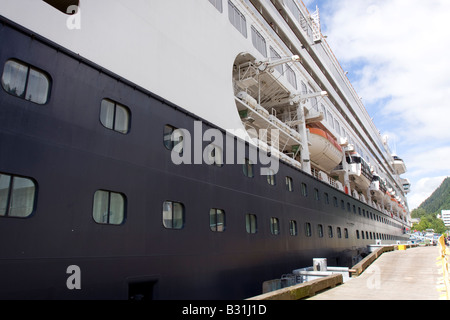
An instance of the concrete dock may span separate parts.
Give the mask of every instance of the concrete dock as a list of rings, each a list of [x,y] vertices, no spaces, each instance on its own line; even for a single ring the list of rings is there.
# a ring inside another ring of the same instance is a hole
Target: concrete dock
[[[309,298],[308,300],[447,300],[446,290],[440,257],[440,251],[439,247],[417,247],[404,250],[397,250],[390,252],[386,252],[379,257],[360,275],[341,285]]]

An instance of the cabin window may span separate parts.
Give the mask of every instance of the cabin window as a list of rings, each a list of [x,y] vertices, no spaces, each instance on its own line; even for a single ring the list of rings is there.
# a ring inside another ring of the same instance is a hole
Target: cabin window
[[[276,184],[276,176],[273,171],[274,170],[269,169],[270,174],[267,175],[266,178],[267,176],[267,181],[269,185],[275,186]]]
[[[71,15],[77,13],[79,4],[79,0],[42,0],[63,13]]]
[[[223,167],[224,163],[223,162],[223,153],[222,148],[219,147],[214,145],[210,145],[206,148],[209,148],[209,150],[205,150],[206,153],[207,151],[208,160],[208,164],[210,165],[214,165],[218,167]]]
[[[301,82],[302,94],[306,95],[308,92],[307,86],[302,80]]]
[[[257,232],[257,216],[253,214],[247,214],[246,217],[246,229],[247,233],[252,234],[256,234]]]
[[[312,235],[312,231],[311,224],[309,223],[305,223],[305,234],[307,237],[311,237]]]
[[[328,205],[329,203],[329,194],[328,193],[324,193],[324,203]]]
[[[19,61],[13,60],[8,60],[5,64],[1,81],[3,89],[7,92],[20,98],[42,105],[47,103],[50,91],[50,78],[46,73]]]
[[[36,186],[34,182],[30,179],[0,173],[0,217],[28,218],[33,213],[35,204]]]
[[[183,152],[183,141],[184,137],[182,131],[170,125],[165,125],[164,128],[163,135],[163,139],[164,145],[166,149],[171,151],[173,150],[181,155]]]
[[[296,75],[294,71],[291,67],[286,65],[286,76],[289,83],[296,89],[297,89],[297,80]]]
[[[126,135],[129,131],[130,121],[130,112],[128,108],[114,101],[107,99],[103,99],[101,105],[100,116],[100,120],[103,126],[109,129]]]
[[[289,192],[293,192],[293,179],[290,177],[286,177],[286,187]]]
[[[333,230],[332,226],[328,226],[328,236],[329,238],[333,238],[334,237]]]
[[[359,230],[356,230],[356,235],[357,239],[360,239],[360,235]]]
[[[306,197],[308,196],[308,192],[307,185],[304,183],[302,183],[301,186],[301,191],[302,195]]]
[[[270,225],[271,233],[274,235],[279,235],[280,233],[280,226],[279,219],[274,217],[273,216],[270,220]]]
[[[225,214],[224,210],[218,209],[210,209],[210,227],[211,231],[216,232],[224,232],[225,230]]]
[[[290,230],[290,235],[293,236],[297,236],[298,234],[298,230],[297,221],[293,220],[291,220],[289,224]]]
[[[163,226],[167,229],[175,229],[179,230],[184,228],[185,218],[185,209],[183,204],[179,202],[169,201],[165,201],[163,204]]]
[[[94,193],[93,214],[94,221],[100,224],[104,224],[119,225],[123,224],[125,219],[125,205],[126,199],[124,195],[119,193],[108,191],[103,190],[99,190]]]
[[[246,158],[244,163],[243,166],[243,172],[246,177],[253,178],[254,176],[253,164],[252,163],[250,160]]]
[[[251,29],[252,37],[252,41],[253,45],[263,56],[267,58],[267,54],[266,41],[264,37],[258,32],[254,26],[252,26]]]
[[[271,45],[270,48],[270,56],[273,60],[277,60],[281,59],[281,57]],[[283,75],[284,74],[283,69],[283,65],[277,65],[279,66],[275,66],[275,68],[279,73]]]
[[[317,227],[318,234],[319,238],[323,238],[324,234],[323,233],[323,225],[321,224],[320,223]]]
[[[337,197],[333,197],[333,201],[334,207],[338,207],[338,201]]]
[[[341,229],[340,227],[337,227],[337,236],[340,240],[342,238],[342,234]]]
[[[241,13],[231,1],[228,1],[228,8],[229,20],[236,29],[246,38],[247,38],[247,29],[246,20],[245,16]]]
[[[344,230],[344,236],[347,240],[349,237],[348,229],[346,227]]]
[[[327,112],[326,108],[322,103],[321,106],[321,110],[324,116],[324,121],[327,122],[328,122]]]
[[[209,1],[218,11],[222,13],[223,11],[222,0],[209,0]]]
[[[320,197],[319,190],[316,188],[314,188],[314,199],[318,201],[320,201]]]

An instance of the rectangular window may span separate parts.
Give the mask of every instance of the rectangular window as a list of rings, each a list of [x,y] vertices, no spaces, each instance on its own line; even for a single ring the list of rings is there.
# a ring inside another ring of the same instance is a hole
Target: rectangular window
[[[224,210],[218,209],[210,209],[210,227],[211,231],[216,232],[224,232],[225,230],[225,214]]]
[[[0,217],[6,217],[27,218],[33,213],[35,204],[36,187],[34,182],[30,179],[0,173]]]
[[[256,215],[251,214],[247,214],[246,217],[246,229],[247,233],[252,234],[256,234],[257,232],[257,219]]]
[[[258,32],[254,26],[251,27],[252,38],[252,42],[254,47],[266,58],[267,58],[267,54],[266,41],[264,37]]]
[[[307,185],[304,183],[302,183],[301,186],[301,192],[303,196],[307,197],[308,195]]]
[[[311,237],[312,235],[312,231],[311,224],[309,223],[305,223],[305,234],[307,237]]]
[[[342,238],[342,234],[341,229],[340,227],[337,227],[337,236],[340,240]]]
[[[115,131],[126,135],[129,131],[130,119],[130,112],[128,108],[118,103],[108,99],[103,99],[101,104],[100,115],[100,121],[104,127]]]
[[[163,202],[163,224],[166,229],[174,229],[179,230],[184,228],[185,218],[185,211],[184,206],[181,202],[168,201]]]
[[[344,230],[344,235],[347,240],[349,237],[348,229],[346,227]]]
[[[209,0],[210,3],[214,5],[217,10],[222,13],[223,12],[222,1],[223,0]]]
[[[274,235],[279,235],[280,233],[280,226],[279,219],[277,218],[272,217],[270,220],[270,225],[271,233]]]
[[[244,15],[239,11],[233,3],[229,0],[228,3],[228,8],[229,20],[236,29],[246,38],[247,38],[247,32],[246,19]]]
[[[267,181],[269,185],[275,186],[276,184],[276,176],[273,171],[274,170],[269,169],[270,173],[270,174],[265,177],[267,177]]]
[[[328,226],[328,236],[329,238],[333,238],[334,237],[333,230],[332,226]]]
[[[275,50],[271,45],[270,48],[270,56],[272,61],[276,61],[280,59],[281,59],[281,57]],[[283,65],[279,65],[274,68],[281,74],[283,74]]]
[[[286,74],[288,82],[296,89],[297,89],[297,81],[296,76],[294,71],[290,66],[286,66]]]
[[[329,204],[329,194],[328,193],[324,193],[324,202],[325,204]]]
[[[302,81],[301,82],[302,94],[305,95],[308,93],[307,85]]]
[[[327,116],[327,112],[326,108],[322,103],[321,105],[321,110],[324,116],[324,121],[327,122],[328,120]]]
[[[119,193],[108,191],[103,190],[99,190],[94,193],[93,214],[94,221],[100,224],[105,224],[120,225],[124,223],[125,217],[125,196]]]
[[[183,152],[183,141],[184,137],[182,131],[170,125],[165,125],[164,128],[163,136],[163,140],[165,148],[171,151],[173,150],[181,155]]]
[[[319,238],[323,238],[324,234],[323,233],[323,225],[321,224],[319,224],[317,230],[318,230],[318,234]]]
[[[298,231],[297,222],[295,220],[291,220],[289,224],[290,228],[290,235],[292,236],[296,236],[298,235]]]
[[[314,190],[314,199],[318,201],[320,201],[320,196],[319,191],[316,187]]]
[[[248,159],[246,157],[245,162],[243,165],[243,172],[246,177],[253,178],[254,176],[253,163]]]
[[[293,192],[293,179],[290,177],[286,177],[286,187],[289,192]]]
[[[42,105],[47,103],[50,91],[50,78],[47,74],[24,63],[13,60],[8,60],[5,64],[1,81],[3,89],[7,92],[23,99]]]

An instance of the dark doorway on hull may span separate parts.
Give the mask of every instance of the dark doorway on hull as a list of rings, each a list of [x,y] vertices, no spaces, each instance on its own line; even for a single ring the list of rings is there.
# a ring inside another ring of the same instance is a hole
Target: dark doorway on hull
[[[146,281],[132,282],[128,284],[128,298],[129,300],[140,301],[145,301],[154,300],[155,288],[157,281],[153,280],[154,281]]]

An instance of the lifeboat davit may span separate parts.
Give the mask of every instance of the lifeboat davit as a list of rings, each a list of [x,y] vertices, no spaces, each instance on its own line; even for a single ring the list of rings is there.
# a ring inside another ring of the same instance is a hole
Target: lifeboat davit
[[[329,172],[341,163],[343,158],[343,151],[341,146],[337,142],[330,134],[323,130],[318,128],[309,128],[310,134],[310,141],[311,145],[309,149],[310,151],[310,157],[312,161],[321,167],[324,171]]]

